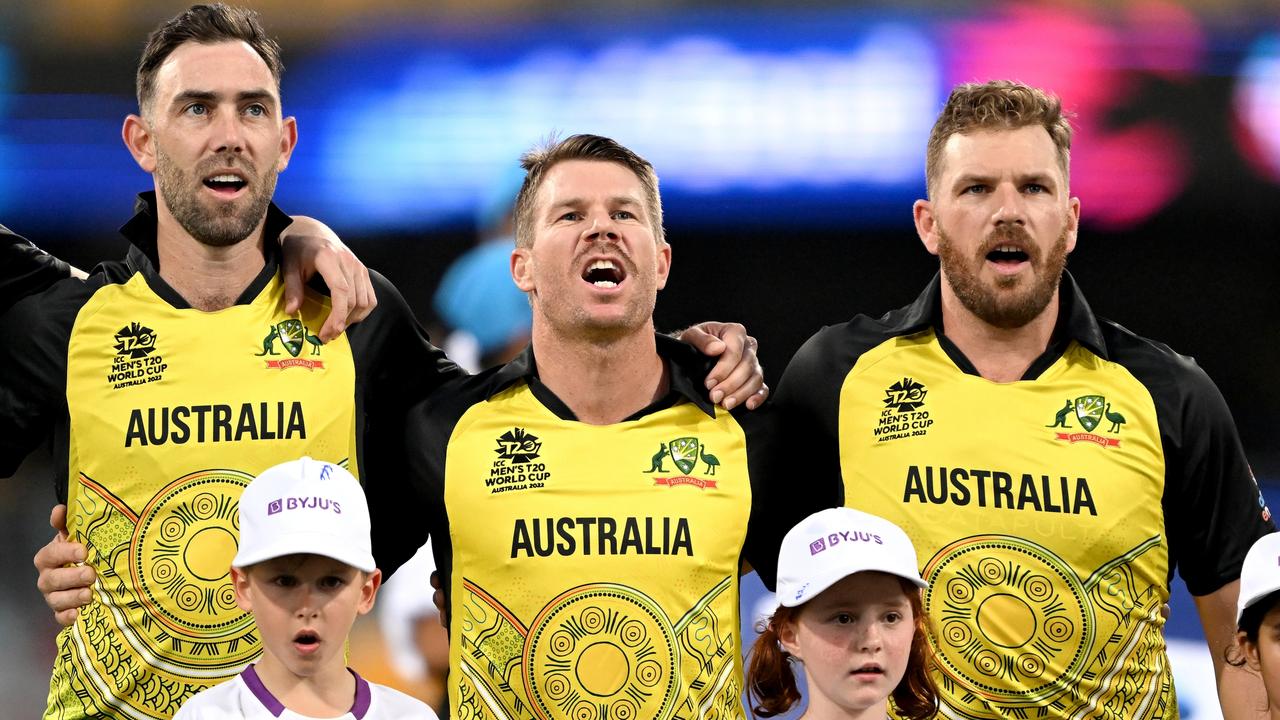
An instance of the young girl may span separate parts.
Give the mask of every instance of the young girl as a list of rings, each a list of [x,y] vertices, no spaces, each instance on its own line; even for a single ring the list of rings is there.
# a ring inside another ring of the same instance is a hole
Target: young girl
[[[937,692],[929,672],[932,658],[926,635],[920,588],[927,586],[918,573],[915,549],[903,530],[882,518],[846,508],[833,508],[809,516],[785,535],[779,555],[777,595],[781,604],[754,645],[746,679],[757,715],[768,718],[785,712],[801,699],[789,661],[802,662],[808,682],[808,704],[802,720],[884,720],[891,700],[897,716],[911,720],[925,720],[937,715]]]
[[[1249,551],[1242,567],[1239,596],[1237,646],[1228,649],[1227,662],[1236,666],[1247,665],[1262,677],[1266,690],[1270,719],[1280,720],[1280,533],[1272,533],[1259,538]]]

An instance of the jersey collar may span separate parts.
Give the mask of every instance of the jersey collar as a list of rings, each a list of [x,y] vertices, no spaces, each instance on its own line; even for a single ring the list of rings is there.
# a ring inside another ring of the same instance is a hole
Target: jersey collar
[[[1062,355],[1071,341],[1076,341],[1104,360],[1109,360],[1108,350],[1096,317],[1071,274],[1064,270],[1059,289],[1059,315],[1051,340],[1044,354],[1031,365],[1023,379],[1035,379]],[[941,274],[939,271],[913,303],[886,317],[890,321],[895,313],[899,315],[895,323],[904,335],[934,329],[943,347],[965,372],[978,374],[971,364],[945,336],[941,308]]]
[[[125,261],[131,271],[142,273],[148,284],[157,295],[176,308],[189,310],[190,304],[160,277],[157,249],[157,229],[156,198],[154,191],[140,192],[135,201],[135,215],[120,228],[120,233],[132,244]],[[268,207],[264,230],[264,250],[266,262],[262,270],[236,300],[237,305],[250,303],[262,290],[275,274],[280,260],[278,237],[293,219],[272,203]]]
[[[280,717],[287,708],[271,692],[263,683],[256,672],[254,665],[250,664],[246,667],[241,676],[245,684],[260,703],[275,717]],[[352,669],[347,669],[356,680],[356,689],[353,704],[349,712],[357,720],[362,720],[367,714],[371,704],[371,690],[368,682]]]
[[[692,403],[713,419],[716,415],[716,409],[703,386],[703,381],[712,366],[712,361],[687,344],[665,335],[656,334],[656,349],[668,369],[669,387],[666,395],[624,420],[634,420],[671,406],[682,399]],[[537,372],[533,347],[531,343],[519,356],[497,371],[488,393],[490,398],[518,381],[526,381],[534,395],[559,418],[566,420],[578,420],[571,409],[540,381]]]

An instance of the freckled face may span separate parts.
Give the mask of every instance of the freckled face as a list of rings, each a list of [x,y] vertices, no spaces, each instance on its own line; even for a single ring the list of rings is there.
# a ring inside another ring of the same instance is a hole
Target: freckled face
[[[810,707],[816,702],[854,713],[873,708],[885,708],[887,699],[905,674],[915,628],[911,605],[899,579],[889,574],[867,571],[848,576],[803,605],[796,619],[782,628],[779,639],[789,653],[803,662],[811,696]]]

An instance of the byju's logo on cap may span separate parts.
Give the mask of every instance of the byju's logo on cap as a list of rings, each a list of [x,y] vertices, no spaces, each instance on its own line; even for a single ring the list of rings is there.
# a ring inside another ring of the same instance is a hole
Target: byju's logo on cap
[[[309,509],[331,510],[336,514],[342,514],[341,504],[336,500],[315,496],[309,497],[286,497],[270,501],[268,505],[268,516],[274,515],[286,510]]]
[[[823,538],[818,538],[818,539],[809,544],[810,555],[815,555],[825,550],[827,546]]]

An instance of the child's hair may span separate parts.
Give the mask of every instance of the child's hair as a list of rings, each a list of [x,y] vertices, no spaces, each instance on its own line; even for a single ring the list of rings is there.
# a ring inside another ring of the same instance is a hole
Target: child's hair
[[[790,663],[790,656],[780,645],[780,630],[787,623],[795,622],[804,606],[797,607],[779,606],[774,614],[764,625],[752,648],[747,673],[747,684],[750,695],[756,703],[752,709],[759,716],[768,718],[784,713],[793,707],[801,698]],[[909,581],[899,578],[903,591],[909,599],[913,615],[914,629],[906,670],[903,677],[890,696],[897,714],[907,720],[928,720],[936,716],[938,709],[938,694],[931,672],[933,657],[928,644],[927,622],[918,588]]]
[[[1238,630],[1244,632],[1248,640],[1256,645],[1261,624],[1267,613],[1280,602],[1280,591],[1275,591],[1259,600],[1245,609],[1241,615],[1238,625]],[[1223,649],[1224,660],[1229,664],[1236,667],[1244,666],[1247,660],[1238,642],[1233,642]]]

